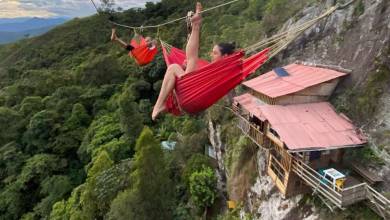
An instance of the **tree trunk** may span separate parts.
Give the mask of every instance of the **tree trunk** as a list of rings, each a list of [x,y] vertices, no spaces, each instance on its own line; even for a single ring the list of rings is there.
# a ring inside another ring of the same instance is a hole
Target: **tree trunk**
[[[207,220],[207,209],[209,208],[205,207],[204,214],[203,212],[202,220]]]

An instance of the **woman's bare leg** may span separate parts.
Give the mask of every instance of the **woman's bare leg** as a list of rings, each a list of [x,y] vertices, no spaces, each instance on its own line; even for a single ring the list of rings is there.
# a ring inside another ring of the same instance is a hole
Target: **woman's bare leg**
[[[186,47],[187,66],[185,71],[177,64],[170,65],[168,68],[163,81],[158,99],[154,107],[152,114],[152,120],[155,120],[159,114],[165,110],[165,102],[167,98],[170,93],[174,88],[176,80],[176,77],[181,77],[187,73],[195,71],[197,68],[199,44],[199,40],[201,21],[201,17],[200,13],[202,10],[202,5],[198,2],[196,6],[196,12],[191,19],[192,27],[192,32]]]
[[[202,10],[202,5],[198,2],[196,6],[196,12],[192,18],[191,19],[192,27],[192,31],[187,44],[186,47],[187,67],[185,73],[194,72],[197,68],[197,64],[199,57],[198,58],[199,48],[199,43],[201,23],[201,17],[200,13]]]
[[[165,102],[167,98],[170,93],[174,88],[176,80],[176,77],[180,77],[184,75],[184,71],[180,66],[176,64],[171,64],[168,68],[165,74],[161,88],[157,101],[153,109],[152,116],[152,120],[155,120],[159,114],[165,110]]]

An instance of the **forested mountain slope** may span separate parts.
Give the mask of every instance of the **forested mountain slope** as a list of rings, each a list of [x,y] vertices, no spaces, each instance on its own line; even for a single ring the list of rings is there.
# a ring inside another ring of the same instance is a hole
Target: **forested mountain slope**
[[[0,219],[195,219],[203,215],[206,206],[214,206],[207,211],[210,218],[235,218],[234,214],[224,217],[224,204],[219,204],[225,197],[212,170],[213,165],[204,153],[204,147],[210,144],[209,136],[210,122],[219,124],[224,128],[223,141],[232,149],[246,144],[239,138],[240,134],[234,127],[234,118],[224,108],[214,107],[204,113],[194,116],[174,117],[167,115],[154,124],[150,118],[152,107],[158,94],[166,67],[160,53],[153,63],[145,67],[138,67],[124,50],[110,41],[111,26],[107,22],[107,15],[95,16],[79,19],[74,19],[36,38],[26,39],[13,44],[0,46]],[[224,41],[236,41],[242,48],[278,31],[289,18],[298,19],[302,17],[301,9],[319,5],[313,0],[243,0],[204,15],[201,39],[201,55],[206,58],[214,43]],[[144,9],[131,9],[114,15],[114,21],[121,23],[135,25],[155,24],[185,15],[188,10],[193,10],[196,1],[184,0],[163,0],[159,3],[148,3]],[[184,47],[187,35],[185,23],[178,23],[159,29],[161,38],[175,46]],[[291,51],[299,51],[304,55],[308,46],[321,39],[307,38],[307,45],[299,42],[291,46],[287,52],[268,64],[268,68],[280,64],[291,55],[290,59],[306,57]],[[176,147],[173,151],[163,150],[159,143],[166,140],[177,141]],[[126,29],[118,29],[119,36],[129,40],[132,33]],[[355,114],[355,105],[342,105],[340,110]],[[221,0],[203,1],[205,8],[225,2]],[[156,36],[158,30],[144,30],[143,35]],[[355,80],[347,86],[359,85],[368,77],[362,76],[361,80]],[[355,99],[364,106],[372,100],[370,96],[365,100]],[[359,8],[359,2],[369,5],[369,1],[358,1],[352,8]],[[382,97],[383,92],[377,93],[375,84],[374,96]],[[318,10],[322,10],[326,6],[322,4]],[[372,64],[367,70],[373,71]],[[389,4],[383,3],[386,10]],[[341,88],[340,93],[344,93],[345,89]]]

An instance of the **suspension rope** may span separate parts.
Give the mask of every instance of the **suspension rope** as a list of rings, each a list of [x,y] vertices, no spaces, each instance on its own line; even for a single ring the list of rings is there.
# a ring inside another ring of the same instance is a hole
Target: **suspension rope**
[[[356,0],[351,0],[344,4],[337,4],[329,9],[321,15],[315,18],[289,29],[289,30],[283,32],[275,35],[269,38],[268,38],[244,48],[244,49],[248,55],[262,48],[265,48],[266,46],[274,44],[271,48],[271,53],[270,58],[274,56],[289,45],[293,41],[302,33],[324,18],[327,17],[337,10],[343,9],[351,4]]]
[[[259,49],[263,49],[268,46],[271,52],[269,58],[269,59],[273,57],[285,48],[301,34],[322,19],[328,16],[341,7],[337,5],[328,9],[326,12],[315,18],[305,22],[290,29],[281,33],[275,35],[253,44],[243,49],[247,55],[251,54],[259,50]],[[162,41],[162,46],[167,47],[169,50],[172,46],[167,43]],[[348,3],[349,4],[355,0],[353,0]],[[342,6],[345,7],[346,3]]]
[[[302,33],[315,24],[319,21],[333,13],[334,11],[338,9],[339,5],[338,7],[337,5],[332,7],[327,11],[321,15],[300,25],[299,25],[281,33],[275,35],[271,37],[254,44],[251,45],[243,49],[249,54],[252,53],[266,46],[274,43],[281,42],[285,41],[286,46]]]
[[[185,17],[182,17],[168,21],[167,22],[155,25],[141,26],[130,26],[114,22],[109,20],[110,23],[117,26],[125,28],[134,29],[132,30],[139,29],[143,29],[156,28],[170,24],[183,20],[188,18],[188,16],[183,16]],[[209,11],[222,7],[228,5],[232,4],[241,0],[231,0],[233,1],[226,2],[204,10],[200,12],[202,14]],[[98,14],[99,13],[100,13],[98,8],[95,3],[94,0],[90,0],[92,3]]]
[[[96,11],[99,13],[99,10],[97,6],[93,0],[91,0],[92,3]]]
[[[270,47],[270,52],[266,61],[267,62],[283,50],[292,42],[297,38],[305,31],[324,18],[330,15],[335,11],[339,9],[343,9],[356,0],[351,0],[351,1],[343,5],[336,4],[336,5],[330,8],[324,13],[317,17],[294,27],[288,30],[270,37],[263,40],[257,43],[255,43],[243,49],[247,55],[249,55],[257,51],[266,47]],[[172,46],[165,42],[160,39],[161,43],[161,46],[165,48],[169,51],[172,49]]]

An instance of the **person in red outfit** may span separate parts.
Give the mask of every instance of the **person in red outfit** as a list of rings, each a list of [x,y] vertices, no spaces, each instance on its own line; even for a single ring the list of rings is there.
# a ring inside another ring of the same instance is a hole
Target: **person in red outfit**
[[[125,49],[130,52],[134,49],[134,46],[125,42],[117,36],[115,28],[112,28],[111,41],[116,42]],[[154,40],[150,37],[149,36],[145,38],[145,41],[149,50],[152,50],[156,48],[156,44],[157,44],[156,40]]]
[[[195,14],[191,18],[191,22],[192,28],[190,37],[186,46],[186,56],[187,58],[184,65],[173,64],[169,65],[165,74],[159,96],[153,110],[152,115],[152,120],[156,119],[158,115],[166,110],[165,102],[169,94],[174,90],[176,79],[182,77],[187,74],[197,70],[197,65],[199,57],[198,55],[199,51],[199,38],[201,26],[202,19],[201,15],[202,7],[201,3],[198,2],[196,6],[196,10]],[[233,44],[225,43],[221,43],[214,46],[210,55],[211,57],[211,61],[214,62],[221,59],[226,56],[233,54],[235,51],[235,47]]]

